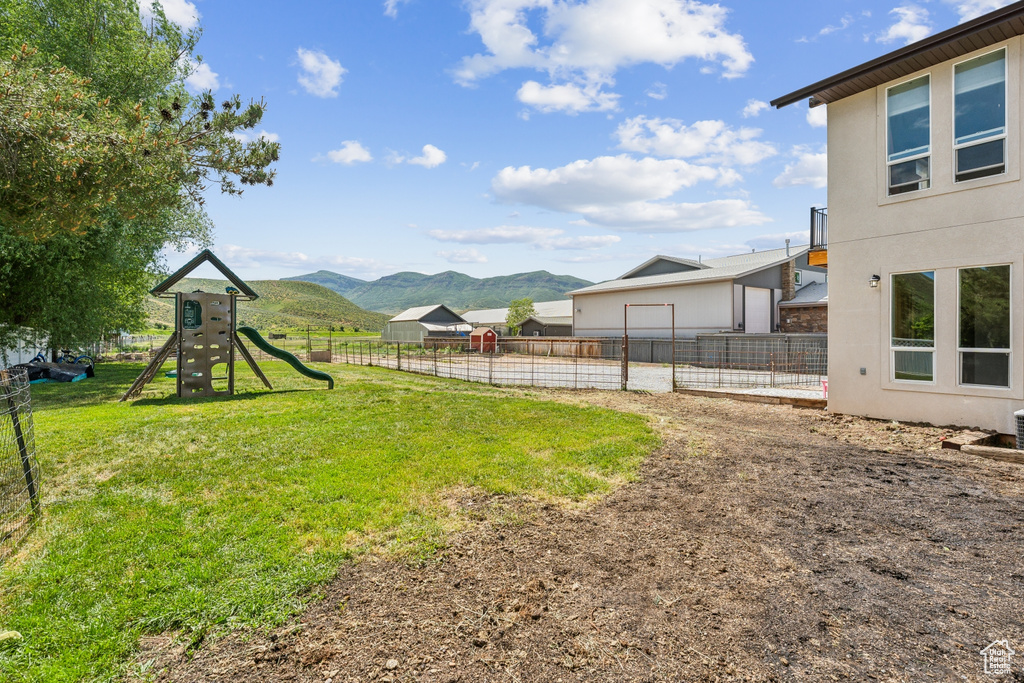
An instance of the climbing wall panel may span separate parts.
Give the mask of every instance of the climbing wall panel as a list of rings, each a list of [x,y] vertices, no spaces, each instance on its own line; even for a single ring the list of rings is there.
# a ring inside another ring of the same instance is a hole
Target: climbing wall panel
[[[235,306],[234,297],[224,294],[195,292],[176,294],[178,326],[181,331],[181,340],[178,358],[178,395],[184,397],[229,395],[233,393],[233,339]]]

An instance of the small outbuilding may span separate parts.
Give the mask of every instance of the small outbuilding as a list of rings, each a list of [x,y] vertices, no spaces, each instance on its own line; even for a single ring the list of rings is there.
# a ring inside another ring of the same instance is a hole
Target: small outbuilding
[[[560,336],[571,337],[573,328],[571,317],[567,317],[543,316],[535,315],[528,318],[520,324],[520,336]]]
[[[470,338],[470,348],[481,353],[494,353],[497,349],[497,334],[493,329],[486,327],[480,327],[472,330]]]

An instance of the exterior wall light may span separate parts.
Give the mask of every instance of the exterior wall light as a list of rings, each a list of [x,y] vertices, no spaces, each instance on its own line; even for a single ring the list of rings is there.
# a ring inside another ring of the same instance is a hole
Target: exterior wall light
[[[879,285],[881,279],[879,275],[873,275],[869,280],[869,286],[872,288],[877,288]]]

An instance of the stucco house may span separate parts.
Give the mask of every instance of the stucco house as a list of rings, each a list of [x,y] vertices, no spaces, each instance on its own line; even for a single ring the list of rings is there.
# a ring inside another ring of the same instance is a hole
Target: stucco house
[[[781,331],[780,303],[797,297],[799,280],[801,288],[826,280],[824,268],[808,265],[808,246],[787,247],[712,259],[689,259],[666,256],[656,256],[617,278],[570,292],[574,305],[573,335],[579,337],[622,337],[627,323],[630,336],[646,338],[668,338],[672,336],[671,311],[666,307],[642,307],[637,304],[674,304],[675,336],[679,338],[719,332],[770,333]],[[630,305],[627,322],[625,308]]]
[[[1013,433],[1013,412],[1024,407],[1024,189],[1021,182],[1024,2],[1017,2],[779,98],[772,103],[777,108],[808,99],[810,106],[828,105],[828,213],[812,210],[812,260],[826,262],[829,274],[829,410],[892,419],[975,426]]]

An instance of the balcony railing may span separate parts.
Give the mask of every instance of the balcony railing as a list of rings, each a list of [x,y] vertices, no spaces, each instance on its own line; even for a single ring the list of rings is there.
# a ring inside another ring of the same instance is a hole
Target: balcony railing
[[[812,207],[810,211],[810,250],[823,250],[827,249],[827,207],[818,208]]]

